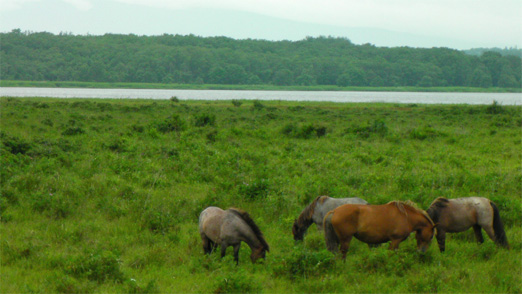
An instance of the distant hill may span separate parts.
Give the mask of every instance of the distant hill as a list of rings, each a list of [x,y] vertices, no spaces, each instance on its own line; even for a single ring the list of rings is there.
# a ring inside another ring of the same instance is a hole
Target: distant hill
[[[237,40],[225,37],[199,37],[192,35],[174,35],[146,36],[107,34],[102,36],[22,32],[18,29],[7,33],[0,33],[2,44],[0,48],[0,75],[3,80],[114,82],[204,84],[298,85],[381,86],[407,86],[436,87],[455,86],[521,88],[521,58],[513,55],[504,56],[495,52],[486,52],[478,57],[457,50],[445,48],[376,47],[370,44],[357,45],[345,38],[323,37],[310,37],[297,41]]]

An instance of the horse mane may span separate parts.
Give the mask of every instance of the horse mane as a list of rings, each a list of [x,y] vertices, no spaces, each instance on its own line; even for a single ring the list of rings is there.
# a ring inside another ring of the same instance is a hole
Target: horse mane
[[[316,206],[320,199],[326,196],[318,196],[308,205],[306,207],[299,216],[297,220],[297,224],[300,226],[305,226],[306,224],[307,228],[311,222],[312,217],[315,211]],[[324,199],[320,201],[322,202],[321,203],[325,200]]]
[[[427,212],[420,208],[419,208],[417,204],[409,200],[404,201],[400,201],[396,200],[398,201],[392,201],[389,203],[393,203],[401,213],[407,215],[406,208],[404,207],[408,207],[421,214],[433,225],[435,225],[434,221],[432,219]]]
[[[229,211],[230,211],[238,216],[242,219],[250,226],[254,233],[261,243],[264,248],[268,251],[269,251],[269,246],[264,238],[264,237],[261,231],[247,212],[236,208],[230,208]]]
[[[439,197],[434,200],[430,206],[427,211],[430,216],[433,220],[433,221],[438,222],[440,215],[440,211],[444,208],[448,206],[449,202],[449,200],[443,197]]]

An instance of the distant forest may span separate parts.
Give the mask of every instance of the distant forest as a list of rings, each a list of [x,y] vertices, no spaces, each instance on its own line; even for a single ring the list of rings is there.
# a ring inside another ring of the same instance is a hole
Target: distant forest
[[[22,32],[18,28],[8,33],[1,33],[0,76],[2,80],[113,82],[164,83],[195,84],[305,85],[370,86],[454,86],[521,88],[521,55],[503,55],[497,52],[484,52],[479,56],[471,55],[461,51],[445,48],[435,48],[429,49],[404,47],[386,48],[369,44],[355,45],[345,38],[321,37],[311,37],[298,41],[237,40],[225,37],[206,37],[174,35],[148,36],[107,34],[102,36]]]

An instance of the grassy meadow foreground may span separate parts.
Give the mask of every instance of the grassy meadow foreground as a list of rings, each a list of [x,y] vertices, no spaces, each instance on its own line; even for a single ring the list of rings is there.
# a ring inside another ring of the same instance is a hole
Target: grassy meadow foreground
[[[1,251],[0,292],[49,293],[157,293],[200,293],[391,292],[396,293],[445,292],[522,293],[522,215],[521,182],[522,107],[493,104],[485,106],[321,103],[266,101],[99,100],[35,98],[0,98],[1,148],[0,246]],[[472,230],[447,236],[445,254],[439,253],[435,238],[426,254],[417,253],[414,236],[404,241],[397,252],[389,252],[386,245],[373,249],[354,239],[345,262],[325,250],[324,237],[312,226],[303,243],[294,244],[291,231],[292,223],[304,207],[319,195],[362,198],[375,205],[395,200],[412,200],[425,210],[436,197],[454,198],[472,196],[486,197],[497,203],[512,250],[498,248],[484,233],[485,243],[477,246]],[[199,212],[211,205],[227,208],[232,206],[247,210],[263,232],[270,247],[266,260],[253,264],[249,261],[250,249],[243,243],[239,256],[239,267],[233,260],[231,247],[222,261],[217,253],[204,256],[197,227]]]

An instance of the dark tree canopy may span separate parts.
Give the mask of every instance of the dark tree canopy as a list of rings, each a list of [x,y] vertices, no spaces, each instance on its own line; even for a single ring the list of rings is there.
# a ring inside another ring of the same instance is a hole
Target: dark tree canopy
[[[521,88],[521,56],[504,55],[494,52],[486,52],[479,56],[468,55],[461,51],[445,48],[433,48],[429,49],[402,47],[391,48],[374,46],[370,44],[356,45],[345,38],[321,37],[292,41],[239,40],[223,37],[204,37],[175,35],[145,36],[108,34],[101,36],[21,32],[17,29],[0,35],[1,44],[0,57],[1,62],[0,75],[3,80],[114,82],[175,83],[306,85],[370,86],[464,86]]]

